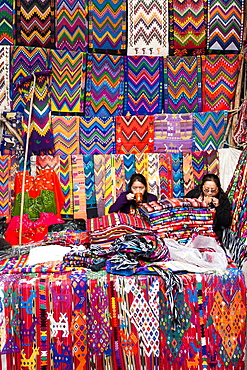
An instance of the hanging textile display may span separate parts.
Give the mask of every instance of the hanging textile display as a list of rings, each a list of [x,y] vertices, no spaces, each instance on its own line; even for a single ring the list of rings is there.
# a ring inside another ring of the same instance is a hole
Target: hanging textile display
[[[95,154],[110,154],[115,152],[115,122],[112,116],[107,118],[101,117],[79,117],[79,136],[80,154],[90,155]]]
[[[123,99],[124,77],[123,57],[111,55],[89,54],[87,64],[86,100],[85,116],[89,117],[96,116],[106,117],[119,115],[123,115]]]
[[[27,0],[18,0],[16,3],[16,43],[20,45],[48,48],[55,48],[55,0],[44,0],[38,3],[34,0],[29,1]]]
[[[54,139],[54,154],[61,155],[68,155],[79,154],[79,116],[51,116],[52,128],[53,135]]]
[[[95,184],[94,169],[94,165],[93,156],[91,155],[85,155],[83,156],[84,166],[85,181],[86,193],[86,200],[87,214],[87,218],[91,218],[98,217],[96,198]]]
[[[14,45],[14,6],[15,4],[13,0],[1,0],[0,5],[0,45]]]
[[[148,153],[153,152],[154,132],[154,116],[150,115],[144,116],[119,116],[115,117],[116,127],[116,153],[120,154],[143,153]]]
[[[130,0],[128,3],[128,41],[127,54],[130,55],[167,55],[169,50],[168,39],[169,20],[168,19],[168,3],[164,1],[148,0],[142,3],[141,7],[138,0]]]
[[[0,120],[0,129],[1,135],[0,133],[1,140],[0,151],[2,155],[9,155],[24,156],[24,147],[22,139],[22,131],[23,113],[18,112],[9,111],[11,112],[2,112],[3,117]],[[7,122],[8,126],[5,126]]]
[[[243,144],[247,142],[247,99],[244,99],[242,103],[240,112],[239,112],[237,121],[234,128],[233,129],[233,138],[236,144]]]
[[[169,40],[170,42],[170,49],[174,55],[183,55],[195,53],[202,54],[206,48],[206,32],[207,24],[206,15],[207,17],[206,8],[207,4],[205,0],[195,1],[197,0],[181,0],[183,1],[174,0],[169,2],[169,14],[170,22],[169,26],[170,36]]]
[[[175,152],[190,152],[192,149],[192,138],[193,120],[193,116],[192,112],[187,114],[173,114],[155,115],[154,120],[154,151],[159,153],[164,152],[170,151]]]
[[[160,153],[159,156],[159,168],[160,188],[160,195],[159,200],[163,200],[166,198],[172,198],[173,196],[173,186],[172,165],[172,154],[170,153]]]
[[[105,214],[105,202],[104,198],[105,194],[105,156],[99,155],[95,155],[93,156],[94,166],[94,173],[95,187],[96,199],[98,214],[99,218]]]
[[[149,153],[148,156],[148,168],[147,191],[152,194],[157,195],[155,196],[159,197],[160,181],[159,174],[159,154],[155,153]]]
[[[81,155],[72,155],[72,167],[73,189],[73,198],[74,218],[77,219],[84,219],[84,221],[87,217],[86,210],[86,193],[85,180],[84,165],[83,156]]]
[[[242,44],[243,34],[244,6],[244,0],[236,0],[233,2],[225,0],[208,0],[208,21],[207,44],[207,48],[212,51],[212,50],[234,52],[240,52]]]
[[[183,171],[183,157],[182,153],[172,153],[172,166],[173,186],[173,197],[176,198],[181,198],[184,196]]]
[[[223,141],[227,125],[227,111],[220,111],[218,112],[202,112],[193,114],[193,142],[192,151],[197,151],[214,150],[219,149],[221,144]]]
[[[69,0],[56,0],[56,48],[62,50],[78,51],[85,52],[87,51],[88,39],[87,33],[88,25],[87,16],[88,12],[86,0],[67,1]]]
[[[116,196],[114,199],[114,201],[118,198],[123,191],[125,191],[125,179],[124,162],[123,155],[120,155],[116,154],[115,156],[114,154],[115,164],[115,174],[116,178],[115,183],[116,192]],[[143,173],[143,172],[138,171],[138,172]]]
[[[6,46],[1,46],[0,44],[0,79],[1,83],[0,100],[0,106],[2,111],[9,111],[11,103],[10,98],[10,90],[9,92],[10,86],[10,47]],[[1,26],[0,28],[0,36],[1,34]],[[1,15],[1,10],[0,13]]]
[[[115,174],[115,160],[113,155],[106,155],[105,162],[105,214],[108,214],[110,206],[112,205],[116,198],[116,189],[115,185],[116,181]]]
[[[201,111],[202,106],[201,95],[201,62],[199,56],[181,57],[169,56],[164,58],[164,111],[167,113],[188,113]]]
[[[106,0],[102,1],[90,0],[88,13],[89,17],[89,48],[94,49],[100,50],[115,51],[121,51],[126,49],[126,0],[120,0],[114,1]]]
[[[6,216],[8,220],[10,218],[11,206],[11,157],[9,156],[0,156],[0,186],[1,190],[0,195],[0,216]]]
[[[136,171],[137,173],[141,173],[146,179],[148,175],[148,153],[137,153],[139,154],[135,154],[135,163]],[[115,157],[116,159],[116,156]]]
[[[84,95],[85,85],[86,53],[78,51],[58,50],[51,50],[51,111],[67,112],[71,113],[84,111]]]
[[[217,175],[219,175],[219,165],[218,152],[213,150],[209,151],[192,152],[192,164],[194,181],[194,185],[196,186],[200,184],[204,175],[208,173],[213,173]]]
[[[162,89],[163,85],[162,81],[163,63],[162,57],[142,56],[124,56],[124,63],[125,83],[124,88],[124,115],[133,114],[153,114],[162,112]]]
[[[230,110],[230,104],[234,96],[240,67],[240,62],[242,58],[242,54],[228,54],[226,55],[202,55],[202,91],[203,111],[211,111]]]
[[[184,194],[186,195],[190,190],[194,189],[194,178],[192,164],[192,153],[183,153],[183,170],[184,188]]]
[[[123,154],[124,161],[125,173],[125,177],[126,185],[128,184],[131,177],[136,171],[135,164],[135,155],[133,154],[125,154],[124,156]]]

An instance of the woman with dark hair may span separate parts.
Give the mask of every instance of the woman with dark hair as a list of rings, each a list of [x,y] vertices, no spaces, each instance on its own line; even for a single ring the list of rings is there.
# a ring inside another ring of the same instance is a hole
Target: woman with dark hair
[[[128,187],[128,190],[120,194],[120,195],[114,204],[109,208],[109,213],[119,212],[126,213],[135,213],[137,208],[137,202],[142,201],[140,202],[147,203],[153,201],[157,201],[157,197],[153,194],[147,192],[147,182],[145,177],[141,174],[136,173],[131,176]]]
[[[203,178],[201,184],[194,189],[188,192],[185,197],[188,198],[197,198],[202,201],[206,203],[210,208],[215,209],[214,226],[214,230],[220,241],[222,241],[223,228],[231,226],[231,206],[227,196],[221,187],[220,180],[218,176],[214,174],[206,174]]]

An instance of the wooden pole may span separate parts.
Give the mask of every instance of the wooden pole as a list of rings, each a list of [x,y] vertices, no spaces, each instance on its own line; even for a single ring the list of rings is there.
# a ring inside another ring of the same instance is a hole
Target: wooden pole
[[[36,80],[36,76],[33,72],[33,78],[34,76],[33,83],[33,87],[31,92],[30,107],[28,121],[27,134],[25,150],[24,162],[23,173],[22,183],[21,196],[20,216],[19,238],[19,245],[23,244],[22,243],[22,226],[23,218],[24,202],[25,188],[26,172],[27,162],[28,152],[30,133],[31,127],[31,123],[33,104],[34,94],[35,90]]]

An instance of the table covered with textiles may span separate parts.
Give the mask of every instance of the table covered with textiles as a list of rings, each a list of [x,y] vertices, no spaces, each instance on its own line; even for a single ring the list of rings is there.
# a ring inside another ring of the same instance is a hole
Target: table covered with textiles
[[[159,370],[212,369],[244,369],[246,302],[246,292],[244,276],[240,270],[231,267],[220,272],[208,273],[180,273],[179,277],[182,282],[182,289],[173,288],[173,303],[168,299],[167,282],[162,277],[153,275],[125,276],[109,274],[103,270],[96,272],[82,268],[62,270],[59,264],[46,264],[30,268],[26,266],[26,255],[1,262],[0,289],[1,346],[0,357],[0,370],[30,369],[34,370],[65,369],[87,370],[92,369],[144,370],[155,369]],[[172,304],[176,305],[177,315],[175,319]]]

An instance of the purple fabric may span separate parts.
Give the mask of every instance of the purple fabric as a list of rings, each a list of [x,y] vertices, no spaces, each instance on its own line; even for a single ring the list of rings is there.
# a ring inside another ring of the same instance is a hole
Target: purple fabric
[[[136,205],[135,201],[128,201],[126,197],[126,195],[129,193],[127,192],[122,192],[114,204],[110,207],[109,212],[110,213],[119,212],[126,213],[126,214],[130,213],[130,209],[131,205],[135,207]],[[147,193],[147,203],[153,201],[157,201],[157,196],[153,195],[155,194]]]

